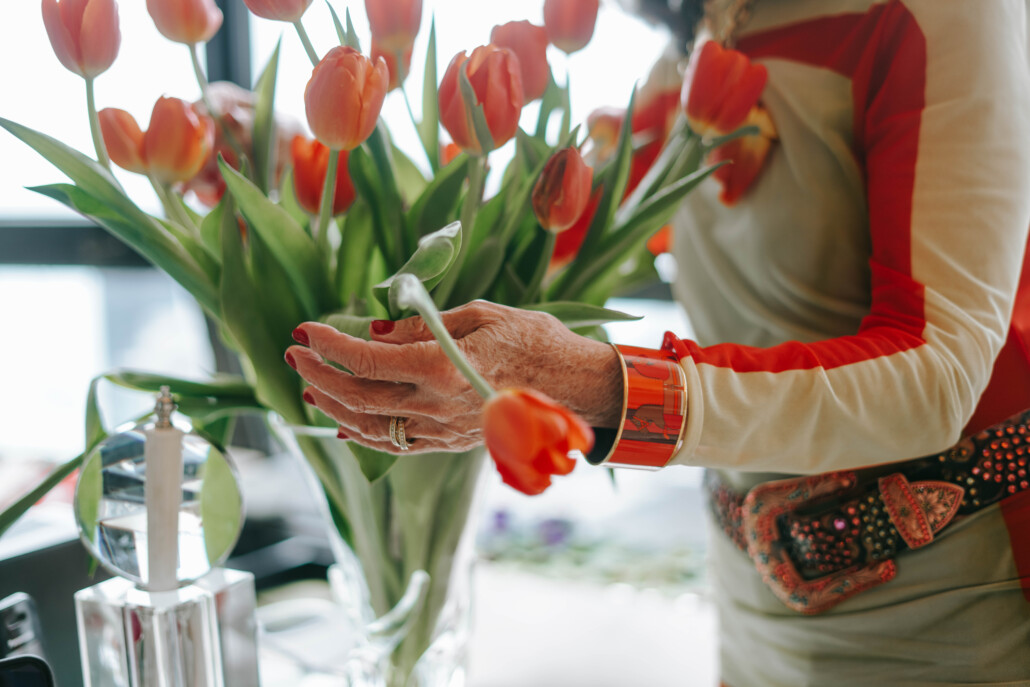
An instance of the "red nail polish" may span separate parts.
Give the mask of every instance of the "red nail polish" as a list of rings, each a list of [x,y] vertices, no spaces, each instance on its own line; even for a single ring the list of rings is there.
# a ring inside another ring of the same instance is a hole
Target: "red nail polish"
[[[387,320],[373,320],[371,324],[372,329],[375,334],[383,335],[391,333],[395,327],[395,322]]]
[[[298,343],[302,345],[308,346],[310,343],[309,337],[305,331],[299,327],[298,327],[293,330],[292,335],[293,339]]]
[[[292,354],[288,350],[284,356],[285,361],[294,369],[297,370],[297,365],[295,360]]]
[[[342,428],[341,427],[338,431],[337,438],[343,440],[349,439],[349,435],[344,432]]]
[[[309,388],[305,390],[302,395],[303,400],[307,403],[311,405],[317,405],[314,397]]]

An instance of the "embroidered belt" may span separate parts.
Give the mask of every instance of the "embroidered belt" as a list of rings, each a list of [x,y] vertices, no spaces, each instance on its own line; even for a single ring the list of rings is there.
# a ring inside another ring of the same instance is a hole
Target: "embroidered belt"
[[[817,614],[862,591],[892,579],[896,573],[895,556],[906,549],[917,549],[932,542],[936,534],[956,517],[969,514],[1029,489],[1028,462],[1030,455],[1030,409],[962,441],[945,452],[899,464],[897,471],[875,479],[863,480],[852,470],[763,483],[744,495],[732,491],[710,470],[705,480],[715,520],[738,547],[748,553],[765,582],[785,605],[804,614]]]

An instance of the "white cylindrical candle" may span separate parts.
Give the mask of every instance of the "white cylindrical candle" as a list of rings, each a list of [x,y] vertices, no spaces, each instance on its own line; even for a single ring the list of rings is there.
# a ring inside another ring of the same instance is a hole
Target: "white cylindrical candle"
[[[166,427],[156,426],[145,430],[146,440],[144,453],[146,462],[144,495],[147,515],[147,563],[148,569],[146,589],[153,592],[170,591],[177,589],[179,511],[181,503],[183,466],[182,461],[182,431],[171,426]]]

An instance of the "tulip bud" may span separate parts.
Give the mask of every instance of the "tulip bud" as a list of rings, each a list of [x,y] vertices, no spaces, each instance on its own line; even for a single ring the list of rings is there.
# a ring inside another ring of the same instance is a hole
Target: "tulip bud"
[[[460,87],[459,76],[461,70],[465,71],[478,104],[482,105],[488,129],[493,140],[493,148],[499,147],[513,137],[517,129],[524,97],[518,59],[512,51],[492,45],[477,47],[467,59],[464,51],[454,56],[441,81],[438,96],[441,123],[458,146],[474,154],[486,153],[476,135],[472,118],[472,107],[465,103]]]
[[[532,194],[532,204],[535,215],[543,228],[558,233],[570,228],[583,213],[590,199],[592,185],[593,169],[586,165],[575,147],[569,147],[556,152],[546,163],[543,170],[534,187]]]
[[[380,59],[374,64],[366,57],[350,47],[334,47],[315,67],[305,90],[305,103],[308,124],[317,139],[325,145],[335,150],[352,150],[368,138],[375,128],[389,84],[389,73],[385,61]]]
[[[402,54],[412,46],[419,30],[422,14],[422,0],[365,0],[366,11],[373,40],[385,51]]]
[[[144,135],[133,116],[126,111],[114,108],[105,108],[98,113],[101,131],[105,146],[112,161],[119,166],[129,171],[142,174],[147,173],[147,167],[144,156],[143,143]]]
[[[389,83],[388,90],[392,91],[397,88],[403,83],[410,71],[413,50],[410,45],[400,56],[402,59],[399,65],[397,60],[398,54],[392,51],[385,50],[379,45],[377,41],[373,38],[371,46],[371,58],[373,62],[377,62],[380,57],[386,62],[389,73]]]
[[[293,166],[294,189],[299,205],[308,213],[315,216],[319,214],[323,189],[328,168],[330,149],[319,142],[298,135],[293,138],[290,149]],[[354,187],[349,175],[348,164],[349,152],[340,151],[338,157],[332,212],[333,216],[346,212],[354,202],[356,196]]]
[[[544,0],[544,22],[550,42],[568,54],[578,51],[589,43],[594,31],[600,0]]]
[[[581,418],[537,391],[526,389],[508,389],[499,392],[486,402],[484,409],[484,441],[504,483],[528,495],[541,494],[551,483],[551,476],[569,474],[575,466],[575,460],[567,456],[573,450],[587,452],[592,448],[594,439],[592,430]]]
[[[593,192],[584,211],[571,227],[557,235],[548,270],[556,270],[566,265],[575,258],[589,230],[598,209],[603,192],[603,188],[599,185]]]
[[[702,136],[728,134],[742,126],[752,109],[757,104],[767,79],[767,71],[763,65],[753,64],[742,52],[724,48],[715,41],[708,41],[692,55],[682,87],[681,102],[686,112],[689,124],[692,130]]]
[[[550,79],[550,71],[546,53],[548,43],[547,32],[543,27],[536,26],[527,21],[514,21],[492,28],[490,40],[492,44],[512,50],[518,58],[524,93],[524,99],[527,103],[542,97],[546,90]]]
[[[93,78],[107,70],[116,58],[120,44],[120,35],[117,6],[113,0],[42,0],[42,14],[45,27],[53,49],[60,62],[69,70],[85,78]]]
[[[223,18],[222,12],[218,9],[213,0],[146,0],[147,11],[161,34],[172,41],[187,44],[193,44],[210,40],[221,26]]]
[[[266,19],[293,23],[299,21],[310,5],[312,0],[243,0],[248,9],[257,16]]]
[[[161,97],[154,105],[149,126],[143,137],[144,155],[150,174],[160,182],[169,183],[188,180],[198,173],[204,164],[214,142],[214,121],[209,117],[199,115],[189,103],[176,98]]]

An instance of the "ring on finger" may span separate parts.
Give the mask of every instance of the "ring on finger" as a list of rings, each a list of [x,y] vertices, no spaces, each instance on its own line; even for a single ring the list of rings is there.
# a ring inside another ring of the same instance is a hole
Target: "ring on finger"
[[[389,435],[391,444],[402,451],[408,451],[413,443],[407,440],[405,430],[405,424],[406,418],[396,416],[392,416],[390,420],[389,429]]]

